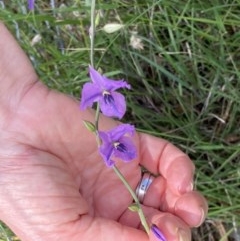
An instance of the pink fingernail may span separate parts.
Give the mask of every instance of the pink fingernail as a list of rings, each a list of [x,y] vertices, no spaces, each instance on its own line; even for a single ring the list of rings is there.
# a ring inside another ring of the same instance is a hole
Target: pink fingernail
[[[180,229],[179,229],[178,233],[179,241],[189,241],[190,240],[187,234],[184,230]]]
[[[201,213],[200,220],[198,224],[198,225],[195,226],[198,227],[204,222],[205,218],[205,212],[203,208],[201,208]]]
[[[184,193],[193,191],[193,186],[194,188],[193,182],[190,182],[188,186],[184,187],[180,186],[178,189],[179,193],[184,194]]]
[[[187,186],[186,191],[186,192],[190,192],[193,191],[194,186],[193,183],[194,182],[189,182],[191,183]]]

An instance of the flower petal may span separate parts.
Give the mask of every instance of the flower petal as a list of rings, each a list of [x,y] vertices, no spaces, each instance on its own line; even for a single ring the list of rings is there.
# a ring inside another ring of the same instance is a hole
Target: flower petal
[[[96,70],[91,66],[89,66],[89,71],[90,77],[93,83],[99,86],[99,87],[103,87],[105,82],[102,75]]]
[[[92,107],[93,103],[100,100],[102,98],[102,94],[100,89],[99,88],[99,87],[92,83],[85,83],[82,90],[82,94],[81,98],[80,109],[86,109],[88,107]]]
[[[123,160],[127,162],[132,160],[136,158],[137,152],[136,148],[134,144],[131,139],[127,136],[124,136],[128,133],[132,135],[134,132],[134,126],[129,124],[121,124],[109,131],[105,132],[103,132],[99,131],[99,137],[101,138],[102,144],[99,149],[100,153],[104,160],[107,166],[111,166],[115,163],[112,161],[112,157],[114,156]]]
[[[118,89],[120,88],[124,88],[131,89],[131,87],[126,81],[122,80],[114,80],[110,79],[105,76],[101,76],[103,77],[104,85],[104,87],[109,91],[113,91]]]
[[[151,229],[156,238],[161,241],[166,241],[166,239],[164,235],[163,234],[155,224],[154,223],[151,227]]]
[[[112,141],[110,137],[109,132],[99,131],[98,133],[100,138],[102,142],[102,145],[110,145],[108,144],[112,143]]]
[[[123,136],[127,134],[133,135],[135,131],[135,129],[133,125],[127,124],[121,124],[119,125],[110,131],[108,132],[113,142],[115,141],[119,141],[119,139]]]
[[[132,87],[126,82],[122,80],[119,81],[107,78],[106,76],[102,75],[96,70],[91,66],[89,66],[89,71],[92,82],[96,84],[97,85],[103,89],[101,90],[112,91],[113,91],[120,88],[126,88],[130,89]]]
[[[135,146],[132,141],[129,137],[122,137],[119,141],[121,145],[125,146],[119,150],[116,148],[115,147],[113,155],[116,157],[121,159],[122,160],[127,162],[132,160],[136,158],[137,154],[137,151]],[[125,149],[123,150],[121,149]]]
[[[102,144],[99,149],[99,151],[104,161],[107,166],[111,167],[114,163],[111,159],[114,149],[114,148],[111,141],[108,136],[107,133],[103,132],[99,132],[99,135],[101,139],[102,143]]]
[[[35,0],[28,0],[28,6],[29,10],[34,10]]]
[[[111,95],[113,99],[111,102],[105,101],[104,97],[99,100],[100,108],[103,114],[109,117],[116,117],[120,119],[123,117],[126,111],[126,106],[125,97],[121,94],[116,92],[112,92]]]

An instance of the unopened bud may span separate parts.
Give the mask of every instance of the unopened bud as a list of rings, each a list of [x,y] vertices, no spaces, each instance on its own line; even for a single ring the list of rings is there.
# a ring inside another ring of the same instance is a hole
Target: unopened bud
[[[42,38],[40,34],[36,34],[38,35],[35,35],[31,41],[31,46],[33,46],[41,41]]]
[[[103,30],[107,33],[113,33],[117,31],[118,31],[124,27],[124,26],[123,24],[115,23],[110,23],[106,24],[103,28]]]
[[[94,132],[96,131],[96,127],[95,126],[92,122],[84,120],[83,122],[85,126],[89,131]]]

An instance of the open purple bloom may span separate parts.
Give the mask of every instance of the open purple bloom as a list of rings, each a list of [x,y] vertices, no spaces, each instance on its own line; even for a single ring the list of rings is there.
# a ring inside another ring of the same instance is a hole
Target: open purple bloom
[[[128,135],[133,135],[135,130],[134,126],[129,124],[122,124],[109,131],[105,132],[99,131],[99,135],[103,144],[100,147],[100,153],[104,160],[107,166],[111,167],[114,163],[114,162],[111,157],[116,157],[121,159],[126,162],[128,162],[136,158],[137,153],[136,148],[131,139]]]
[[[28,6],[29,10],[34,10],[34,6],[35,0],[28,0]]]
[[[122,118],[126,111],[126,106],[125,97],[121,94],[115,91],[120,88],[126,88],[130,89],[130,85],[126,83],[126,82],[122,80],[118,81],[110,79],[96,71],[95,69],[90,66],[89,71],[92,82],[84,84],[82,91],[82,94],[80,108],[85,109],[92,106],[94,102],[99,102],[101,112],[105,115],[109,117],[116,117],[120,119]]]
[[[156,238],[157,236],[158,240],[163,241],[167,241],[163,234],[162,233],[159,229],[154,223],[151,227],[151,229],[153,233],[155,236]]]

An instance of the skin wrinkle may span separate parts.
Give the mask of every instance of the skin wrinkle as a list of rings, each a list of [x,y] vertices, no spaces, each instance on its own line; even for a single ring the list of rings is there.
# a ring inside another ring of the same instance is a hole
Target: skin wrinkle
[[[164,153],[167,148],[169,144],[169,143],[166,142],[164,145],[164,147],[163,147],[161,152],[159,154],[157,158],[157,160],[162,160],[163,153]],[[161,162],[159,161],[157,166],[158,174],[161,174]],[[166,178],[166,176],[163,177]]]
[[[87,211],[82,209],[80,211],[80,206],[77,211],[75,206],[71,206],[73,207],[67,207],[55,209],[51,208],[51,212],[50,210],[44,210],[44,212],[41,208],[35,207],[36,208],[32,207],[24,211],[24,215],[26,219],[29,219],[29,216],[35,215],[39,214],[38,218],[34,218],[32,222],[39,226],[49,225],[50,222],[52,227],[56,225],[59,226],[64,226],[64,224],[73,222],[74,221],[79,220],[79,217],[88,213]],[[59,220],[55,218],[56,215],[61,216],[66,216],[66,214],[71,215],[71,219],[67,218],[65,221],[63,218],[59,224]],[[69,197],[70,200],[76,200],[79,198],[75,197]],[[47,215],[49,218],[48,220],[44,220]],[[57,198],[56,195],[55,198]],[[52,219],[50,218],[53,217]]]
[[[94,187],[94,186],[96,187],[98,185],[96,185],[98,182],[101,176],[101,173],[103,173],[103,170],[101,170],[101,171],[97,176],[91,186],[93,187],[92,190],[93,188],[92,194],[90,195],[92,203],[93,206],[97,208],[93,209],[92,210],[91,215],[95,216],[98,215],[100,214],[98,213],[100,213],[98,208],[97,207],[96,202],[95,204],[94,200],[97,200],[98,195],[97,192],[98,190],[95,188]]]
[[[19,160],[16,162],[10,162],[11,165],[7,166],[10,167],[12,168],[7,171],[13,170],[11,169],[14,168],[18,167],[17,171],[18,170],[22,170],[24,164],[24,168],[29,167],[47,167],[60,169],[60,168],[53,165],[43,163],[43,162],[40,164],[37,163],[35,164],[31,162],[33,161],[37,154],[38,154],[43,151],[41,150],[35,149],[31,149],[31,154],[22,154],[14,156],[14,158],[12,155],[11,159],[17,161],[15,160]],[[7,162],[5,162],[3,166],[6,166],[6,163],[9,163]],[[65,168],[61,168],[63,172],[64,170],[65,172]],[[24,160],[26,162],[21,162]],[[55,157],[54,154],[53,156]],[[29,162],[27,161],[30,160]],[[20,160],[20,162],[18,161]]]
[[[115,183],[116,181],[120,183],[119,184],[123,192],[126,192],[126,195],[129,196],[129,201],[128,206],[131,203],[132,199],[130,195],[127,190],[126,190],[124,186],[117,177],[114,172],[114,171],[110,169],[112,168],[108,168],[107,171],[112,172],[111,174],[111,178],[108,178],[107,182],[105,182],[105,185],[103,185],[102,184],[101,189],[96,190],[99,191],[101,194],[101,190],[104,190],[105,188],[109,189],[110,182]],[[101,179],[105,179],[106,173],[107,172],[104,172],[107,169],[103,169],[103,172],[101,172],[101,174],[98,178],[98,179],[101,183]],[[115,190],[113,188],[113,194],[108,194],[113,200],[113,202],[116,202],[120,200],[114,200],[114,194]],[[119,214],[117,215],[122,215],[122,214],[125,210],[124,206],[121,212],[121,210],[118,210]],[[128,174],[127,176],[126,173],[124,175],[127,180],[128,178]],[[119,165],[119,168],[121,168],[121,171],[123,172],[126,170],[123,170]],[[99,214],[103,215],[101,210],[100,210]],[[115,218],[117,219],[119,217],[115,217],[114,220]],[[110,214],[106,214],[108,215],[106,216],[110,215],[111,216]],[[121,162],[118,164],[122,164]],[[95,196],[99,196],[99,193],[98,195]],[[96,198],[95,200],[97,200]],[[115,216],[114,214],[113,216]]]
[[[59,220],[55,218],[56,215],[61,215],[65,213],[66,213],[72,216],[71,219],[74,217],[87,213],[87,209],[80,208],[80,205],[77,211],[75,206],[69,206],[59,207],[55,204],[54,209],[52,206],[48,206],[43,210],[42,211],[41,207],[35,205],[31,205],[31,203],[28,203],[28,208],[24,210],[24,214],[22,211],[22,215],[24,215],[28,220],[30,216],[34,216],[33,220],[39,219],[39,217],[46,222],[49,222],[49,220],[45,220],[46,215],[50,220],[52,216],[52,214],[55,215],[53,219],[57,222],[59,222]],[[43,198],[42,196],[28,197],[30,196],[20,195],[14,195],[14,200],[16,200],[18,204],[19,210],[23,210],[21,209],[25,204],[22,198],[30,198],[32,202],[33,201],[38,201],[39,198]],[[80,200],[78,196],[69,196],[67,199],[65,194],[64,199],[67,203],[68,200],[72,202],[72,203],[76,203]],[[50,196],[49,194],[49,197],[45,200],[52,199],[56,199],[57,202],[61,196],[61,201],[63,196],[58,195],[54,195]],[[8,215],[11,215],[11,212],[8,211]],[[10,201],[13,200],[12,198],[9,198]],[[36,217],[38,214],[40,216]],[[68,212],[65,211],[68,210]]]
[[[186,160],[189,160],[189,157],[184,153],[179,154],[181,155],[174,156],[174,159],[171,158],[167,165],[165,163],[164,169],[161,168],[161,163],[159,163],[159,170],[162,172],[160,172],[165,178],[169,180],[168,183],[168,185],[170,181],[175,183],[173,184],[175,184],[173,187],[177,189],[177,192],[184,192],[186,191],[182,190],[183,182],[177,186],[176,187],[176,180],[172,178],[174,173],[176,172],[171,171],[174,169],[175,165],[178,165],[178,163],[181,159],[183,163],[186,163]],[[171,150],[173,146],[171,143],[168,143],[168,144],[164,146],[163,152],[161,152],[160,160],[162,160],[163,161],[165,153],[171,153]],[[188,169],[191,170],[191,174],[190,176],[190,172],[186,173],[187,176],[186,177],[188,182],[192,182],[193,178],[193,174],[195,169],[195,167],[191,161],[187,164],[192,166]],[[185,184],[184,186],[189,185],[186,183],[183,184]],[[184,175],[185,175],[185,173],[181,173]]]
[[[186,157],[188,158],[186,154],[182,153],[178,156],[174,156],[174,160],[169,161],[167,165],[165,163],[164,168],[161,172],[162,166],[160,161],[159,164],[158,169],[162,175],[166,178],[167,178],[167,173],[169,169],[173,164],[174,166],[174,162],[178,162],[176,161],[181,158],[186,158]],[[158,157],[159,159],[157,160],[162,160],[163,162],[163,158],[162,157],[166,154],[164,153],[169,153],[168,149],[171,149],[172,148],[172,144],[167,142],[166,143],[163,148],[162,151]]]
[[[25,84],[25,85],[22,91],[21,92],[21,93],[18,100],[15,101],[15,108],[14,108],[16,111],[17,113],[17,111],[21,105],[21,104],[24,100],[29,94],[30,93],[31,93],[33,89],[38,88],[39,85],[42,85],[40,81],[36,75],[35,80],[33,80],[29,83]]]
[[[60,155],[58,156],[58,153],[54,153],[54,155],[56,155],[64,161],[67,160],[67,164],[71,163],[70,168],[71,166],[72,172],[78,181],[79,186],[80,188],[80,179],[77,178],[77,177],[84,169],[85,168],[80,165],[79,164],[79,160],[75,158],[75,151],[74,153],[71,149],[70,151],[71,145],[72,147],[71,140],[72,138],[66,140],[66,139],[61,130],[62,129],[66,126],[72,126],[71,120],[65,119],[70,122],[64,122],[64,126],[62,127],[61,128],[58,126],[57,132],[59,135],[59,137],[58,138],[54,137],[56,139],[58,139],[58,144],[62,145],[61,146],[60,149],[65,151],[61,151],[61,153],[64,153],[64,156]],[[94,156],[97,152],[97,148],[93,145],[92,146],[93,151],[89,151],[90,156],[91,155],[94,154]],[[69,100],[76,106],[78,104],[76,100],[71,100],[73,99]],[[54,91],[53,90],[54,94],[55,94],[62,96],[62,94],[57,93]],[[70,143],[66,144],[68,140],[70,141],[68,142]],[[81,122],[79,123],[83,125]],[[88,158],[89,156],[85,157]],[[84,162],[85,164],[87,163],[85,162]],[[62,111],[61,109],[60,112]]]
[[[86,171],[84,177],[82,174],[81,179],[82,179],[79,188],[80,193],[83,194],[84,198],[86,199],[89,206],[97,206],[94,204],[94,200],[97,200],[95,192],[96,192],[96,189],[94,189],[100,178],[101,172],[102,174],[104,170],[103,169],[99,169],[102,171],[95,173],[94,173],[89,169]],[[90,215],[94,216],[96,215],[95,211],[96,210],[92,208],[90,211]],[[90,178],[91,181],[92,179],[92,182],[87,182],[87,187],[85,182],[84,184],[84,180],[89,180],[89,175],[90,176],[95,178]],[[91,190],[93,191],[86,196],[86,193],[89,191],[87,190]],[[93,158],[89,157],[89,159],[96,159],[98,158]],[[100,161],[97,165],[101,165]],[[83,166],[82,168],[85,169],[87,168]],[[93,154],[96,155],[96,153]],[[86,174],[87,172],[87,176]]]
[[[33,88],[39,83],[37,76],[34,75],[35,79],[36,80],[26,81],[22,86],[18,86],[18,80],[12,81],[8,87],[5,91],[6,92],[1,93],[1,103],[5,102],[7,105],[8,109],[12,111],[13,113],[16,112],[21,104],[22,100],[24,100],[24,96]],[[7,79],[10,77],[8,76],[4,78]],[[4,79],[1,75],[0,78]],[[13,93],[14,91],[14,95]]]
[[[27,176],[25,175],[29,175],[31,176],[33,174],[32,171],[26,171],[26,168],[32,168],[32,167],[36,168],[38,167],[42,168],[36,173],[36,177],[37,175],[41,176],[42,174],[43,167],[48,167],[49,170],[55,168],[53,169],[57,169],[58,172],[65,172],[65,169],[58,167],[60,166],[56,167],[51,165],[37,164],[39,165],[28,165],[30,166],[26,167],[26,163],[21,163],[17,169],[15,164],[15,162],[11,167],[4,170],[5,169],[1,168],[1,176],[6,175],[14,175],[9,177],[11,178],[4,178],[2,181],[7,183],[8,185],[12,183],[14,187],[16,183],[16,180],[14,180],[15,171],[20,177],[22,174],[23,178],[23,179]],[[58,179],[58,185],[71,187],[74,190],[77,188],[72,185],[69,185],[65,182],[61,183]],[[55,176],[51,175],[48,175],[48,177],[52,177],[52,179],[55,179]],[[19,169],[21,172],[23,169],[23,173],[19,173]],[[55,187],[53,187],[53,192],[55,189]],[[31,196],[30,194],[29,197]],[[22,165],[24,164],[24,166]]]
[[[163,165],[162,163],[166,157],[163,156],[167,155],[164,153],[172,153],[168,150],[172,148],[172,144],[167,142],[166,141],[161,150],[162,150],[160,154],[159,152],[158,159],[156,160],[162,160],[162,162],[160,163],[158,163],[158,167],[157,167],[160,173],[160,175],[162,174],[166,180],[167,182],[168,178],[168,174],[169,170],[171,175],[171,166],[175,166],[173,165],[178,162],[178,160],[182,158],[184,159],[188,158],[187,155],[186,155],[182,153],[175,157],[175,155],[173,160],[172,157],[168,163],[164,162],[164,170],[160,170],[162,169],[161,165]],[[166,189],[165,193],[162,195],[161,196],[160,204],[161,202],[160,209],[160,210],[169,211],[173,210],[177,200],[177,197],[175,197]],[[168,203],[169,203],[168,199],[170,199],[172,200],[171,204],[171,208]],[[145,141],[144,138],[140,140],[140,143],[142,143],[142,141]],[[192,163],[191,164],[192,168],[190,169],[194,170],[194,167]],[[147,150],[143,150],[144,152]],[[145,155],[145,152],[144,154],[141,155]]]
[[[42,214],[40,215],[50,216],[55,213],[57,214],[60,213],[71,213],[71,211],[74,211],[75,213],[75,208],[73,207],[69,207],[59,208],[54,210],[48,211],[42,211],[41,208],[37,207],[35,208],[31,207],[33,208],[28,208],[28,212],[25,213],[27,214],[31,214],[33,210],[34,211],[33,213],[37,214],[39,213],[35,211],[38,210],[40,211],[38,212]],[[54,224],[54,222],[52,222],[50,223],[54,225],[60,222],[57,219]],[[76,212],[76,218],[77,216],[76,220],[77,219],[80,217],[78,216],[83,214],[77,214]],[[43,222],[39,222],[39,225],[44,225],[44,223]],[[67,197],[70,199],[72,199],[72,197]],[[56,196],[52,196],[57,198],[59,197]],[[70,222],[70,221],[67,221],[68,222],[64,222],[66,223]],[[38,198],[37,196],[36,198]],[[73,221],[71,220],[71,222]],[[75,200],[75,197],[74,198]]]
[[[64,148],[64,152],[68,158],[66,158],[66,160],[68,160],[66,164],[71,163],[70,168],[73,175],[73,176],[77,177],[76,176],[80,175],[81,172],[80,171],[77,165],[76,166],[76,162],[74,162],[74,157],[72,156],[70,151],[68,147],[67,149],[67,144],[66,146],[63,140],[59,143],[61,143],[61,147],[62,151]],[[63,157],[59,156],[59,159]],[[77,184],[80,186],[80,183]],[[64,159],[65,161],[65,157]]]
[[[139,175],[137,176],[136,177],[137,182],[136,180],[135,183],[130,183],[132,188],[134,189],[132,190],[135,190],[138,184],[140,176],[141,176],[140,171],[139,169]],[[117,219],[117,221],[121,220],[121,219],[127,211],[128,212],[133,212],[131,211],[127,208],[128,209],[123,209],[122,212]],[[129,193],[125,190],[123,191],[126,191],[126,195],[129,195],[129,202],[127,206],[131,205],[133,201],[132,198]],[[126,172],[124,175],[126,179],[130,179],[132,174],[133,173],[128,173],[126,176]],[[133,213],[131,214],[136,215],[136,218],[139,219],[138,215],[137,213]],[[137,226],[139,225],[135,226],[135,227],[139,227]],[[144,208],[144,205],[143,206]],[[139,221],[140,223],[140,220]]]
[[[23,148],[23,153],[26,151],[31,149],[32,148],[31,145],[27,145],[25,144],[25,140],[29,138],[26,136],[24,131],[22,131],[22,128],[16,129],[15,125],[15,121],[18,120],[19,116],[19,112],[21,109],[22,103],[27,95],[30,94],[31,94],[32,91],[36,86],[39,83],[36,79],[36,81],[29,84],[27,84],[27,86],[24,90],[18,100],[19,102],[18,104],[14,104],[9,110],[8,120],[13,120],[11,121],[5,121],[5,123],[8,123],[8,126],[6,127],[11,135],[10,134],[9,144],[11,141],[16,143],[16,145],[24,147]],[[38,135],[34,138],[37,139],[41,138],[43,140],[44,138]],[[22,154],[20,150],[19,156],[23,155]],[[11,116],[11,117],[9,116],[10,114]],[[44,143],[44,141],[41,142]]]
[[[2,167],[7,166],[5,165],[9,163],[9,165],[7,165],[8,169],[6,170],[11,171],[13,167],[15,171],[16,170],[22,170],[24,164],[24,170],[28,167],[40,167],[55,168],[62,171],[64,173],[66,168],[65,165],[65,164],[60,167],[61,166],[57,166],[50,164],[42,163],[44,162],[38,163],[39,162],[34,163],[32,162],[35,158],[36,156],[40,154],[40,153],[45,154],[45,152],[41,150],[29,148],[30,152],[28,153],[23,153],[19,155],[19,154],[15,156],[11,156],[10,161],[12,158],[12,161],[10,162],[5,161],[3,166]],[[55,155],[52,155],[52,157],[54,157],[58,159]],[[17,162],[15,161],[18,160]],[[60,161],[59,164],[61,163]],[[0,166],[1,168],[1,164]],[[8,159],[9,161],[9,158]],[[22,162],[23,161],[25,162]],[[17,169],[16,168],[17,166]]]
[[[162,191],[162,195],[160,197],[160,201],[159,210],[161,210],[161,204],[163,203],[163,199],[165,195],[167,183],[165,179],[164,181],[164,189],[163,190],[165,191]]]
[[[9,107],[5,104],[2,103],[2,101],[0,101],[0,125],[1,133],[4,134],[1,132],[5,132],[6,129],[7,131],[9,123],[5,120],[11,119],[12,118],[8,115],[10,114],[9,111]],[[0,94],[0,98],[1,100],[1,96]],[[1,79],[1,75],[0,77]]]
[[[181,156],[181,155],[177,157],[174,159],[175,160],[171,162],[167,168],[166,171],[167,173],[172,167],[173,169],[175,164],[176,166],[176,164],[180,159],[184,158],[185,160],[186,156],[185,155]],[[191,168],[191,174],[193,175],[195,167],[192,165]],[[185,174],[183,173],[182,173],[183,175]]]
[[[38,91],[38,88],[41,87],[41,88],[44,87],[44,92],[42,91],[41,90],[41,95],[44,93],[45,96],[43,97],[42,95],[42,98],[47,99],[50,94],[56,91],[50,90],[48,89],[43,86],[41,82],[38,81],[38,78],[36,81],[28,85],[24,92],[23,91],[22,96],[19,104],[17,109],[19,109],[19,108],[21,105],[22,102],[24,107],[24,103],[25,99],[28,100],[28,96],[30,95],[31,97],[33,91]],[[61,134],[60,135],[61,131],[58,127],[58,125],[55,125],[56,129],[55,133],[59,133],[59,137],[54,137],[58,142],[61,146],[61,149],[65,149],[64,154],[69,157],[64,157],[63,160],[70,160],[68,161],[75,164],[76,163],[71,160],[73,160],[73,156],[70,155],[70,151],[69,150],[65,144],[64,138]],[[48,146],[42,146],[41,150],[39,147],[39,150],[44,151],[46,151],[54,155],[60,159],[63,156],[58,156],[58,152],[50,152],[52,151],[48,149]],[[38,140],[42,140],[38,143],[41,143],[41,146],[44,142],[45,144],[44,137],[45,133],[42,133],[42,135],[39,135],[34,138]],[[76,176],[77,170],[77,164],[75,167],[71,168],[74,175],[75,176]]]
[[[97,184],[100,180],[101,183],[101,179],[105,179],[106,173],[105,174],[105,169],[101,169],[100,173],[98,173],[97,177],[94,182],[93,185],[93,186],[97,187],[96,182]],[[93,194],[92,192],[93,200],[99,200],[96,198],[100,195],[96,193],[100,190],[99,189],[93,188]],[[93,203],[96,208],[94,215],[98,214],[98,216],[101,212],[98,211],[102,209],[98,209],[96,204],[94,203]],[[103,189],[106,187],[103,185],[100,187]],[[102,161],[101,159],[100,161]],[[107,168],[106,166],[105,168]]]
[[[163,202],[163,198],[165,195],[166,184],[166,180],[160,175],[155,178],[150,186],[144,199],[144,204],[148,205],[146,206],[151,206],[159,210],[161,210],[161,205]]]
[[[140,225],[140,220],[138,215],[137,212],[130,211],[127,207],[127,209],[125,209],[116,221],[124,225],[131,226],[129,227],[138,228]],[[142,206],[143,210],[145,207],[143,204]],[[145,217],[147,218],[146,214]],[[131,204],[130,202],[129,205]]]
[[[16,200],[16,196],[15,196],[11,199]],[[19,210],[21,210],[21,207],[19,207]],[[79,216],[79,215],[80,214],[76,215]],[[26,218],[28,218],[27,215]],[[9,196],[8,195],[8,197],[9,197]],[[73,210],[74,210],[74,209],[73,208]]]
[[[147,133],[146,135],[140,135],[140,133],[138,133],[139,142],[139,146],[140,156],[148,156],[148,154],[151,158],[151,154],[149,150],[145,148],[144,142],[146,142],[146,138],[148,138],[148,137]],[[153,173],[157,175],[159,175],[160,169],[160,162],[159,162],[156,169],[152,170],[149,170],[149,168],[147,168],[144,164],[143,166],[147,169]],[[160,159],[161,157],[163,152],[168,144],[167,142],[166,142],[163,147],[161,152],[158,154],[157,158],[154,159],[158,160],[162,160]],[[140,162],[141,164],[141,159]]]
[[[86,214],[82,214],[82,215],[75,217],[77,218],[70,221],[61,222],[61,224],[53,224],[55,225],[44,224],[40,222],[32,225],[34,227],[33,230],[44,230],[45,232],[45,239],[43,240],[53,240],[64,241],[69,240],[69,233],[72,231],[73,235],[72,236],[77,233],[78,239],[75,240],[82,240],[81,238],[79,239],[79,230],[75,230],[71,230],[73,226],[80,223],[81,217],[85,215]],[[31,240],[38,241],[43,241],[41,234],[40,236],[34,232],[31,235],[27,226],[24,228],[28,230],[27,235],[29,235],[25,238],[23,239],[26,241],[33,241]],[[51,230],[61,230],[61,232],[54,232]],[[67,233],[67,238],[65,238],[65,237]],[[74,240],[72,237],[71,240]],[[31,239],[28,238],[31,237]]]

